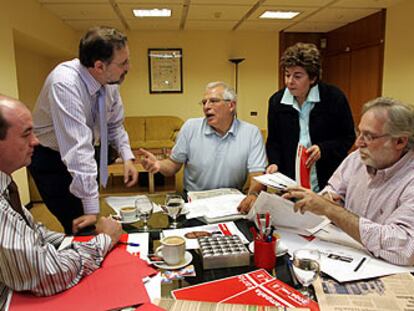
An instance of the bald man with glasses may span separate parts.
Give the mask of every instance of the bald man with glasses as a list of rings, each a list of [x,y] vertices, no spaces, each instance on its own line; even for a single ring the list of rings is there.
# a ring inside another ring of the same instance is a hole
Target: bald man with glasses
[[[329,180],[327,185],[319,195],[302,188],[290,188],[285,197],[289,199],[296,198],[295,210],[303,213],[307,211],[326,216],[336,225],[365,246],[367,250],[375,256],[395,264],[404,265],[414,265],[414,127],[414,111],[413,107],[389,98],[378,98],[364,105],[362,118],[358,127],[358,134],[355,145],[359,148],[345,159]]]
[[[181,129],[176,143],[169,158],[160,161],[150,152],[141,149],[145,156],[141,163],[145,169],[152,173],[159,172],[166,176],[171,176],[177,173],[184,164],[184,189],[188,191],[197,191],[221,188],[236,188],[241,190],[246,181],[251,179],[248,197],[242,202],[242,206],[249,205],[256,192],[261,186],[252,181],[252,177],[263,173],[267,164],[263,139],[259,130],[255,125],[236,119],[237,98],[233,89],[221,81],[207,84],[204,96],[201,102],[205,118],[196,118],[187,120]]]

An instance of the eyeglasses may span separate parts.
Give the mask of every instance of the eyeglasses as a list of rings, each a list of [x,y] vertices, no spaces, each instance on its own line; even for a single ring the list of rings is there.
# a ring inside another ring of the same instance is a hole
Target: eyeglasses
[[[228,99],[214,98],[214,97],[212,98],[203,99],[200,101],[200,105],[204,106],[205,105],[208,103],[211,103],[213,105],[218,104],[218,103],[223,101],[227,102],[228,101],[232,101]]]
[[[361,139],[366,143],[368,144],[377,139],[382,138],[388,136],[390,136],[390,134],[388,133],[381,135],[376,135],[369,133],[357,131],[357,135],[356,140]]]
[[[112,62],[110,63],[116,65],[120,68],[124,68],[129,65],[129,59],[126,59],[125,61],[121,63]]]

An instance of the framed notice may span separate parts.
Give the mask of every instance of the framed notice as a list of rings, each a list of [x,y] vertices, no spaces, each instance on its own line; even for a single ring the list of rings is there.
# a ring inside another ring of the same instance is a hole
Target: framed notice
[[[149,77],[149,83],[150,93],[183,93],[182,70],[182,48],[173,49],[148,49]]]

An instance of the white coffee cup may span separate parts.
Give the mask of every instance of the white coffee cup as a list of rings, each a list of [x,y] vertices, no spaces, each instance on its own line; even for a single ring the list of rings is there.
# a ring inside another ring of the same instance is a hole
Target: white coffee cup
[[[161,245],[155,251],[156,255],[164,259],[165,262],[169,265],[176,265],[183,261],[185,257],[185,253],[186,247],[184,238],[179,236],[170,236],[164,238],[160,241]]]
[[[122,221],[132,221],[137,219],[137,211],[136,207],[124,207],[120,209],[120,214]]]

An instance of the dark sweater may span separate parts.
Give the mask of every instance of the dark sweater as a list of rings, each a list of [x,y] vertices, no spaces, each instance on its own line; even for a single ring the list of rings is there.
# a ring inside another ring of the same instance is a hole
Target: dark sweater
[[[352,146],[355,140],[355,131],[351,111],[346,97],[341,90],[334,86],[319,82],[318,85],[320,97],[320,102],[316,102],[310,114],[309,127],[310,136],[312,144],[318,145],[321,151],[321,158],[316,162],[316,166],[319,188],[323,188],[332,174],[346,156],[348,151]],[[293,107],[280,103],[284,93],[284,89],[277,91],[269,100],[268,121],[268,136],[266,146],[267,155],[269,160],[269,164],[277,164],[280,172],[294,179],[295,179],[295,156],[299,139],[299,113]]]

